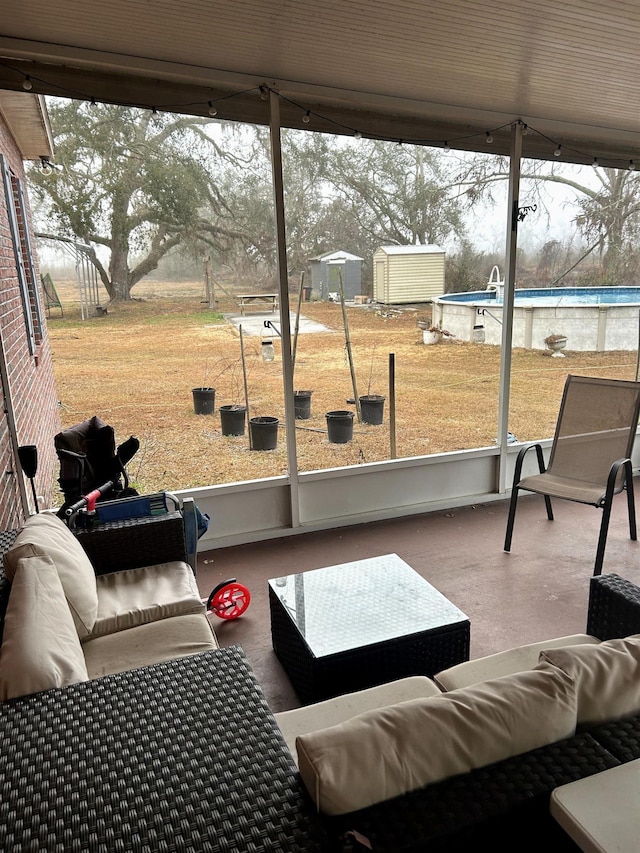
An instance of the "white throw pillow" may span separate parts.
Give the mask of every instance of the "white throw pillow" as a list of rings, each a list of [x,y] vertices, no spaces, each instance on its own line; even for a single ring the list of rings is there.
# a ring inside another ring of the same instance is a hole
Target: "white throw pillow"
[[[31,557],[19,559],[13,580],[6,613],[2,645],[0,649],[0,701],[88,680],[88,676],[82,649],[55,565],[49,557]]]
[[[576,697],[572,679],[553,667],[503,677],[429,698],[413,700],[365,713],[334,727],[298,737],[296,741],[299,768],[306,786],[320,811],[334,815],[348,813],[420,788],[430,783],[525,752],[572,735],[576,725]]]
[[[609,640],[594,646],[577,645],[556,649],[548,649],[540,653],[541,665],[555,665],[574,679],[576,687],[578,724],[585,725],[598,723],[616,719],[640,712],[640,634],[625,638]]]
[[[95,573],[86,553],[76,538],[62,520],[49,513],[41,513],[29,517],[17,537],[12,547],[4,556],[4,565],[7,578],[12,580],[16,571],[18,562],[22,557],[39,556],[49,556],[55,564],[78,634],[81,638],[89,634],[97,619],[98,601]]]

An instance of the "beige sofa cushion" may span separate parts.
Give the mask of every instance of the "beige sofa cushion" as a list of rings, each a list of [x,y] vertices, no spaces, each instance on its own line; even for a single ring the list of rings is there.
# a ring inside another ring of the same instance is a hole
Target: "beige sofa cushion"
[[[294,759],[297,755],[295,747],[296,737],[339,724],[362,713],[413,699],[439,695],[440,691],[433,681],[425,676],[412,676],[324,701],[275,714],[275,718]]]
[[[560,668],[575,681],[577,696],[577,711],[578,723],[582,725],[604,722],[640,712],[640,634],[628,638],[608,640],[596,646],[576,646],[543,651],[540,656],[542,666],[550,664]]]
[[[188,613],[204,614],[206,609],[201,600],[194,575],[189,565],[183,562],[171,562],[100,575],[96,579],[98,602],[97,618],[89,636],[94,637],[112,633],[150,622]]]
[[[34,556],[49,556],[55,564],[78,634],[81,638],[90,632],[96,620],[98,605],[95,574],[90,561],[79,542],[62,520],[49,513],[41,513],[32,516],[27,519],[13,546],[4,556],[5,573],[9,581],[13,579],[20,558]]]
[[[428,784],[538,747],[572,735],[576,725],[576,698],[573,680],[557,668],[549,667],[508,676],[425,699],[418,699],[363,714],[339,725],[297,738],[298,763],[303,780],[318,809],[327,814],[345,814],[422,787]]]
[[[83,647],[88,674],[92,678],[128,670],[218,648],[218,644],[206,614],[175,616],[114,633],[89,639],[83,643]]]
[[[588,634],[577,634],[520,646],[480,658],[464,662],[436,674],[434,679],[441,689],[447,691],[464,687],[494,678],[534,669],[538,663],[540,652],[546,649],[581,644],[599,644],[600,640]]]
[[[83,652],[55,565],[50,558],[38,556],[18,559],[14,574],[6,613],[2,645],[0,651],[0,701],[57,687],[62,687],[89,679]]]

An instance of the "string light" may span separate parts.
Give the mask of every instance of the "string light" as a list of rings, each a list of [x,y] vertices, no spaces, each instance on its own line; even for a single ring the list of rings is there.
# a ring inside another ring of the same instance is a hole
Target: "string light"
[[[469,134],[444,141],[435,139],[396,139],[392,137],[368,134],[369,138],[373,140],[396,142],[399,146],[405,143],[429,146],[442,146],[444,152],[448,152],[459,143],[485,135],[485,144],[490,145],[494,142],[493,133],[513,125],[512,121],[490,130],[473,132]],[[178,112],[182,109],[207,105],[208,114],[213,117],[219,114],[213,100],[183,104],[162,104],[159,109],[169,112]],[[232,99],[257,91],[261,100],[268,101],[271,90],[267,85],[263,84],[246,90],[230,93],[214,100],[216,104],[228,99]],[[554,147],[552,156],[559,157],[564,153],[562,144],[518,119],[514,120],[521,125],[523,135],[535,134],[549,141]],[[333,125],[340,130],[351,134],[357,139],[362,139],[363,133],[330,117],[319,114],[314,111],[313,114],[323,122]],[[25,91],[32,91],[33,85],[30,76],[8,63],[0,61],[1,65],[23,76],[22,86]],[[279,98],[290,103],[303,111],[302,121],[305,125],[310,123],[312,111],[301,104],[295,102],[276,92]],[[112,103],[122,106],[150,109],[155,116],[158,112],[158,106],[112,101]],[[65,90],[68,97],[85,99],[89,101],[92,108],[97,106],[95,97],[85,96],[75,90]],[[615,161],[608,161],[609,167],[636,170],[636,164],[632,158],[616,165]],[[589,156],[587,152],[572,147],[567,150],[587,162]],[[597,169],[601,164],[596,156],[591,163]],[[49,84],[45,81],[40,81],[46,89]]]
[[[92,108],[96,108],[97,106],[96,100],[95,97],[91,97],[90,103],[90,107]]]

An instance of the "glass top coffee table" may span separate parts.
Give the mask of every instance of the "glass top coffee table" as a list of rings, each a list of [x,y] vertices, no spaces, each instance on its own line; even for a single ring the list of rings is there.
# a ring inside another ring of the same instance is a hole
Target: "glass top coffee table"
[[[467,616],[395,553],[268,580],[273,648],[303,703],[310,703],[410,675],[432,675],[469,658],[470,624]]]

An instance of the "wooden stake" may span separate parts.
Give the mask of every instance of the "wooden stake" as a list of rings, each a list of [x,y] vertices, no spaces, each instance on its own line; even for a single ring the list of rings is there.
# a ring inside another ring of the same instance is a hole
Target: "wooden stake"
[[[250,417],[249,402],[247,378],[245,358],[243,338],[242,323],[239,327],[240,338],[241,356],[243,375],[245,401],[247,424],[247,428],[249,439],[249,446],[252,450],[252,440],[250,424]]]
[[[340,288],[340,295],[344,328],[345,332],[345,340],[348,356],[357,417],[358,423],[362,422],[360,401],[357,388],[355,370],[353,360],[350,337],[345,304],[343,283],[341,270],[338,269],[339,282]]]
[[[396,459],[396,439],[395,384],[395,354],[389,352],[389,412],[390,434],[390,459]]]

